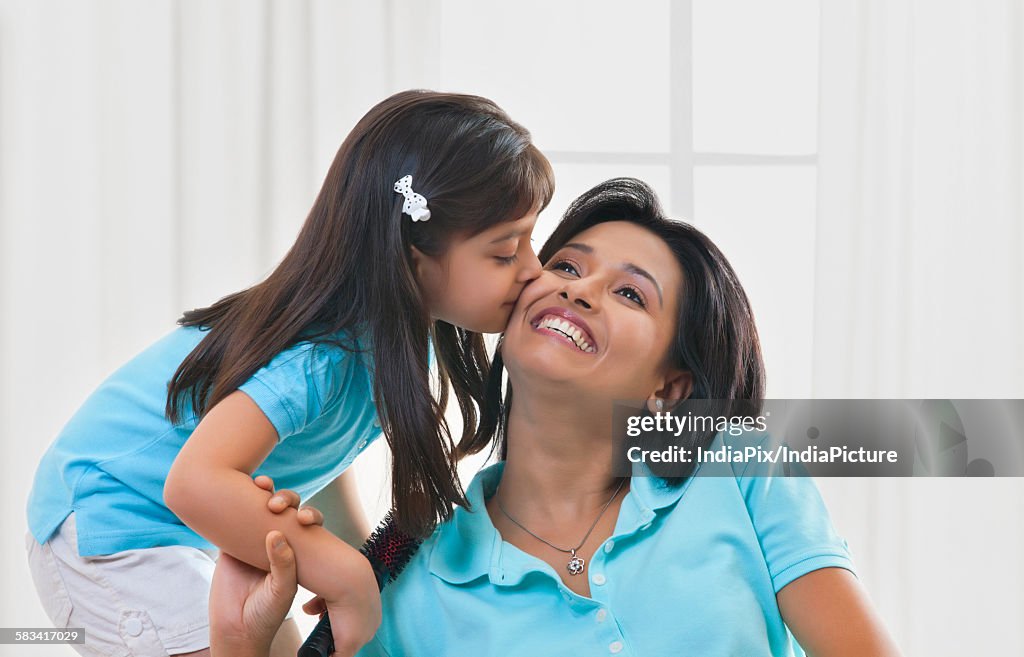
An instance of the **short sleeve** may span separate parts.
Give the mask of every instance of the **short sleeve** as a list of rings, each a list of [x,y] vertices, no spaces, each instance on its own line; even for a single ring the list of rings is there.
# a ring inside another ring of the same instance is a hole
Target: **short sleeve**
[[[380,631],[378,631],[378,635],[375,636],[357,652],[356,657],[392,657],[379,638]]]
[[[855,572],[846,541],[838,535],[816,485],[810,476],[786,476],[773,470],[761,470],[757,476],[740,475],[737,481],[768,567],[775,592],[803,575],[822,568],[839,567]]]
[[[324,344],[300,343],[278,354],[266,365],[255,372],[239,389],[247,394],[260,408],[276,429],[279,441],[300,432],[310,423],[322,415],[327,407],[338,395],[338,383],[344,379],[344,371],[349,362],[339,347]]]

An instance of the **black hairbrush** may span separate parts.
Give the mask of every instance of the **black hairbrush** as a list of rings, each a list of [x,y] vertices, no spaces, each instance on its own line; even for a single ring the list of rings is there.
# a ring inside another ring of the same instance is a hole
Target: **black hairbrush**
[[[360,550],[370,563],[380,591],[389,582],[394,580],[408,563],[420,545],[421,540],[413,538],[398,530],[394,521],[393,512],[389,511],[380,524],[366,541]],[[329,657],[334,651],[333,636],[329,616],[325,613],[298,652],[298,657]]]

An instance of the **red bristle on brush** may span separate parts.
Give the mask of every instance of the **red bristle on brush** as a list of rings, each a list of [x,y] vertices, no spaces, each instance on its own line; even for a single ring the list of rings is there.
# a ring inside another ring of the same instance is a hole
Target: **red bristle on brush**
[[[393,517],[393,512],[389,511],[380,524],[366,541],[360,550],[368,559],[378,583],[378,588],[382,590],[385,584],[396,579],[418,549],[421,541],[411,537],[398,530]],[[326,612],[298,651],[298,657],[329,657],[334,651],[333,637],[329,618]]]

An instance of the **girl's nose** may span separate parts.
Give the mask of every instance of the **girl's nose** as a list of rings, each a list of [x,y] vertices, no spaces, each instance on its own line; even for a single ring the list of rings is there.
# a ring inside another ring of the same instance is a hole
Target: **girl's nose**
[[[527,246],[526,251],[520,259],[521,264],[516,277],[517,282],[524,284],[531,282],[540,276],[542,272],[542,266],[532,248]]]

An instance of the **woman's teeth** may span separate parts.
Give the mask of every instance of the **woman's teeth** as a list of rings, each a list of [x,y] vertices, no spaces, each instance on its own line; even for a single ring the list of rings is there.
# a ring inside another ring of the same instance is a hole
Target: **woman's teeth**
[[[593,353],[597,350],[587,342],[585,338],[585,334],[576,326],[561,318],[556,316],[546,316],[537,324],[537,328],[545,328],[556,331],[562,334],[571,341],[582,351],[589,353]]]

